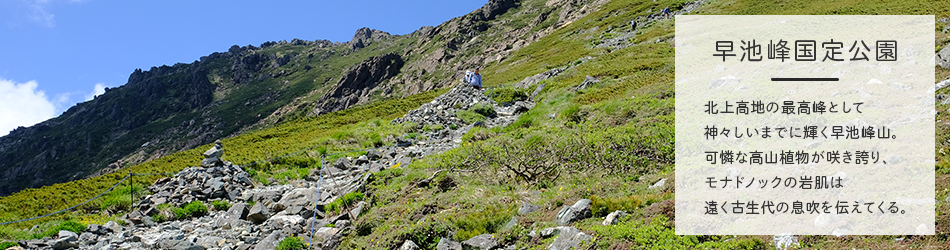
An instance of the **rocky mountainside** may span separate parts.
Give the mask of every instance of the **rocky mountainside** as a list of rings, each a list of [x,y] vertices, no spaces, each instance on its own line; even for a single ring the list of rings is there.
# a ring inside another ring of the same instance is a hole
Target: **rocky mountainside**
[[[263,43],[259,46],[233,46],[226,52],[217,52],[193,62],[135,70],[123,86],[107,89],[106,93],[90,101],[78,104],[59,116],[30,127],[20,128],[0,138],[0,197],[26,188],[37,187],[104,174],[118,169],[210,143],[216,139],[228,137],[304,117],[320,115],[385,98],[398,98],[455,84],[466,69],[504,61],[508,55],[550,33],[560,25],[575,21],[606,1],[574,0],[553,0],[539,6],[524,6],[516,0],[491,0],[483,7],[463,16],[452,19],[436,27],[424,27],[408,35],[395,35],[367,28],[359,29],[351,41],[343,42],[293,40]]]
[[[124,226],[111,222],[101,225],[91,224],[80,234],[63,230],[53,237],[18,241],[19,246],[31,249],[201,249],[274,249],[279,241],[293,235],[304,235],[314,231],[315,249],[337,249],[340,239],[355,231],[353,221],[357,220],[363,211],[371,209],[373,203],[363,201],[335,210],[327,209],[336,201],[353,192],[360,192],[369,198],[373,191],[365,187],[376,178],[373,174],[389,168],[407,166],[414,160],[444,152],[460,145],[463,135],[477,124],[461,124],[453,109],[466,109],[481,102],[496,113],[508,114],[489,118],[478,126],[505,126],[529,109],[524,106],[514,112],[493,102],[481,92],[468,86],[457,86],[445,94],[398,119],[394,123],[413,123],[443,126],[448,129],[426,134],[423,139],[401,138],[398,145],[368,150],[366,154],[356,158],[342,158],[322,168],[314,168],[305,178],[286,185],[255,186],[241,166],[219,160],[220,155],[206,156],[207,167],[188,168],[168,178],[159,179],[147,188],[153,194],[143,197],[135,206],[134,211],[122,216]],[[170,208],[189,206],[192,202],[226,204],[210,211],[203,205],[185,215],[181,215]],[[487,244],[498,245],[491,237],[480,237],[461,243],[446,239],[445,244],[474,246]],[[416,186],[455,185],[450,183],[431,183],[438,173],[420,182]],[[577,215],[564,215],[565,220],[575,219],[585,214],[581,212]],[[590,217],[589,201],[585,216]],[[549,237],[557,233],[541,232]],[[221,152],[220,147],[208,151]],[[571,230],[564,227],[550,230]],[[573,234],[582,234],[575,228]]]
[[[0,222],[12,221],[0,227],[0,248],[79,249],[664,249],[766,249],[770,248],[897,249],[919,246],[948,250],[950,215],[937,215],[934,236],[733,235],[676,235],[675,192],[675,18],[658,14],[667,6],[676,14],[762,14],[771,15],[882,14],[936,14],[938,54],[946,55],[949,40],[946,1],[830,3],[795,0],[785,3],[749,0],[724,1],[640,0],[497,0],[466,15],[402,36],[364,27],[346,43],[297,40],[234,48],[191,63],[144,71],[135,81],[172,87],[173,83],[211,83],[210,103],[201,98],[208,91],[199,87],[164,91],[155,86],[139,103],[160,101],[159,118],[143,125],[119,115],[115,124],[140,127],[110,135],[117,138],[141,138],[126,155],[109,152],[127,168],[100,176],[20,191],[0,198]],[[937,156],[936,210],[947,210],[950,165],[948,156]],[[45,133],[29,127],[21,131],[39,135],[0,143],[8,155],[46,147],[22,148]],[[459,83],[459,76],[472,66],[481,66],[486,88],[480,91]],[[945,100],[950,88],[942,88],[950,73],[936,57],[937,100]],[[92,102],[77,106],[87,110],[105,110],[93,104],[128,95],[125,85]],[[189,131],[210,131],[224,138],[211,149]],[[938,142],[949,141],[950,123],[936,122]],[[72,161],[59,149],[46,153],[45,163],[58,164],[52,157]],[[936,120],[950,121],[945,102],[940,102]],[[193,148],[129,167],[135,162],[189,147]],[[950,143],[937,144],[939,152],[950,151]],[[50,127],[47,139],[63,127]],[[174,172],[171,177],[143,173]]]

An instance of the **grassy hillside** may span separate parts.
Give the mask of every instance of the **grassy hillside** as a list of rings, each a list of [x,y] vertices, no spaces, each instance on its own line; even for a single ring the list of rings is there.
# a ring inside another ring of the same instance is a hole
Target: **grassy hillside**
[[[771,236],[675,236],[673,211],[674,185],[674,48],[668,40],[674,36],[674,21],[661,19],[632,30],[628,21],[654,14],[667,5],[677,11],[689,3],[681,0],[616,0],[607,2],[583,18],[557,27],[548,35],[513,52],[504,59],[487,64],[483,72],[486,86],[506,86],[553,68],[577,65],[542,83],[547,85],[536,99],[539,104],[508,127],[471,130],[460,148],[404,166],[379,172],[364,198],[374,206],[355,222],[356,232],[343,239],[343,249],[393,249],[409,239],[426,249],[433,248],[442,236],[462,240],[488,232],[505,244],[534,249],[545,248],[553,239],[538,241],[528,236],[531,231],[554,226],[554,217],[560,207],[586,197],[593,200],[594,217],[573,225],[594,237],[594,249],[656,248],[661,249],[705,248],[738,249],[767,249]],[[306,156],[326,150],[334,152],[388,142],[385,138],[420,131],[415,126],[389,125],[388,121],[442,93],[440,89],[402,99],[390,99],[320,117],[291,120],[257,132],[246,133],[224,141],[227,160],[242,164],[271,158],[324,143],[331,145],[330,149],[316,148],[292,159],[253,166],[258,181],[295,179],[313,167],[314,159]],[[716,0],[704,4],[691,14],[930,14],[938,19],[950,16],[950,3],[941,0],[905,2],[861,1],[795,1]],[[64,208],[88,198],[122,178],[124,173],[27,190],[0,199],[0,221],[29,217]],[[947,248],[950,219],[945,201],[937,204],[937,236],[802,236],[802,247],[816,249]],[[943,111],[937,118],[937,198],[942,201],[950,192],[950,115]],[[84,211],[0,228],[0,238],[30,237],[18,229],[45,222],[44,227],[54,227],[61,220],[88,221],[109,219],[101,214],[102,202]],[[178,153],[129,168],[134,172],[172,172],[197,163],[203,147]],[[611,227],[599,225],[604,215],[615,210],[626,210],[633,218]],[[542,211],[518,217],[516,226],[505,227],[523,201],[541,205]],[[457,170],[439,176],[430,188],[415,188],[413,184],[440,169]],[[629,47],[597,47],[607,40],[633,32]],[[584,90],[574,90],[588,75],[601,80]],[[947,44],[949,36],[938,23],[937,44]],[[508,25],[517,26],[520,20],[512,14],[504,14]],[[521,8],[544,5],[544,0],[522,2]],[[664,177],[667,185],[656,190],[647,187]],[[939,80],[950,75],[947,69],[935,68]],[[106,203],[106,212],[121,213],[121,209]],[[939,104],[938,111],[950,108]],[[950,94],[946,88],[937,94]]]

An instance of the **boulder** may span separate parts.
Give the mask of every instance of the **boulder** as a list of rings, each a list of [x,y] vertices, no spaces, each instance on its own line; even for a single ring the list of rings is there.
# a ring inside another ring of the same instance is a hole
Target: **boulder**
[[[471,238],[461,243],[463,249],[474,249],[487,250],[495,248],[498,244],[493,235],[489,234],[483,234]]]
[[[441,238],[436,247],[437,250],[462,250],[462,247],[461,243],[455,241],[449,238],[443,238],[445,237]]]
[[[661,188],[665,185],[666,179],[667,178],[664,178],[660,180],[648,187],[648,189],[656,189]]]
[[[275,215],[267,220],[267,224],[272,226],[275,228],[283,228],[288,229],[292,233],[299,233],[303,232],[305,219],[298,215]]]
[[[539,205],[535,205],[526,202],[522,204],[518,211],[518,214],[521,215],[525,215],[535,211],[541,210]]]
[[[319,242],[324,241],[329,239],[334,235],[335,235],[340,232],[340,229],[336,228],[326,227],[319,227],[314,234],[314,242]]]
[[[103,228],[101,232],[106,232],[106,234],[119,231],[123,228],[122,227],[113,221],[109,221],[102,225]]]
[[[950,67],[950,44],[946,44],[943,49],[940,50],[936,55],[936,64],[941,67],[946,69]]]
[[[791,248],[799,246],[798,238],[796,236],[788,234],[782,234],[780,235],[774,235],[772,239],[773,244],[776,249],[782,250]]]
[[[369,159],[366,155],[362,155],[358,157],[355,162],[355,165],[362,165],[367,164],[369,163]]]
[[[550,250],[561,250],[578,249],[585,242],[589,242],[593,237],[584,233],[577,229],[573,227],[558,227],[558,236],[552,244],[547,248]]]
[[[271,250],[276,248],[279,242],[279,239],[283,238],[282,232],[279,230],[275,230],[257,244],[253,249],[256,250]]]
[[[602,223],[604,225],[613,225],[619,223],[620,219],[627,216],[627,213],[623,211],[618,210],[611,213],[607,215],[605,219]]]
[[[92,233],[100,235],[106,235],[113,232],[113,229],[109,227],[95,224],[90,224],[89,226],[88,224],[86,231]],[[115,223],[110,221],[110,222],[114,224]]]
[[[157,245],[160,249],[177,250],[205,250],[206,248],[202,246],[196,245],[193,243],[188,241],[168,239],[164,239],[159,241]]]
[[[592,216],[591,207],[591,200],[587,199],[582,199],[577,201],[574,205],[570,206],[564,206],[558,213],[556,218],[556,222],[561,226],[570,224],[571,223],[588,218]]]
[[[416,250],[420,249],[419,246],[410,240],[406,240],[400,247],[399,250]]]
[[[59,231],[57,238],[48,244],[54,249],[60,249],[79,248],[79,235],[73,232],[69,231],[61,230],[63,231]]]
[[[270,217],[270,213],[266,206],[263,205],[262,202],[258,202],[250,209],[246,218],[250,221],[257,224],[263,223],[265,221]]]
[[[368,150],[366,155],[369,161],[374,161],[378,160],[383,157],[382,156],[383,154],[379,151],[375,149],[371,149],[369,150]]]
[[[353,166],[352,165],[349,160],[348,160],[345,158],[339,158],[332,166],[338,169],[343,170],[347,170],[351,168]]]
[[[234,228],[242,224],[242,220],[246,220],[249,212],[247,208],[244,203],[237,202],[227,211],[223,213],[219,213],[215,218],[212,225],[216,228],[220,228],[227,229]]]

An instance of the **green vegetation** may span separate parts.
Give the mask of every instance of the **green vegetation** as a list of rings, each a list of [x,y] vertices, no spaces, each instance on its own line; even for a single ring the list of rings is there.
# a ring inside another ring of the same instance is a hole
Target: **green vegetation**
[[[231,204],[226,200],[214,200],[216,201],[212,201],[212,206],[216,209],[214,210],[223,211],[227,211],[231,206]]]
[[[14,242],[4,242],[0,243],[0,249],[5,249],[13,247],[18,246],[18,244]]]
[[[491,63],[482,71],[488,85],[508,85],[548,69],[575,66],[544,82],[547,87],[535,98],[538,104],[508,127],[474,128],[464,135],[461,147],[378,172],[364,191],[346,194],[325,207],[325,211],[339,214],[360,200],[371,204],[354,223],[355,232],[341,240],[342,249],[393,249],[409,239],[426,249],[433,248],[442,236],[462,240],[481,234],[491,234],[504,244],[527,248],[547,246],[552,238],[538,242],[527,234],[553,225],[557,210],[582,198],[591,198],[594,217],[576,222],[572,225],[595,237],[592,249],[768,249],[767,236],[676,236],[672,220],[674,188],[647,189],[651,182],[674,175],[674,48],[669,42],[653,42],[673,38],[674,20],[661,20],[640,26],[629,48],[596,48],[601,41],[631,30],[624,24],[668,6],[678,11],[687,0],[611,0],[579,20],[555,28],[559,6],[546,6],[543,0],[527,0],[516,9],[497,17],[503,21],[478,38],[490,43],[502,33],[529,27],[541,13],[549,13],[531,33],[555,27],[554,32],[512,53],[503,60]],[[225,140],[227,159],[238,164],[259,163],[246,168],[255,181],[267,184],[273,179],[280,183],[302,178],[320,164],[319,155],[392,144],[391,137],[421,138],[427,132],[443,130],[442,126],[420,126],[416,124],[388,124],[391,120],[447,91],[441,89],[399,99],[388,99],[317,117],[307,117],[307,102],[315,101],[319,94],[300,98],[301,105],[278,122]],[[950,7],[943,1],[927,0],[912,4],[850,0],[826,2],[798,0],[771,2],[744,0],[710,1],[691,14],[937,14],[937,18],[947,17]],[[270,94],[293,96],[333,83],[325,80],[371,54],[392,51],[422,39],[404,38],[393,48],[375,44],[328,66],[327,62],[289,63],[273,70],[293,72],[285,77],[264,79],[261,86],[218,85],[237,94],[216,93],[215,99],[222,102],[222,110],[241,109],[246,101]],[[16,220],[55,211],[89,198],[125,177],[120,173],[28,190],[0,199],[0,221]],[[948,232],[939,226],[936,236],[914,238],[911,246],[895,241],[892,236],[802,236],[803,248],[868,248],[945,247]],[[937,199],[950,195],[950,124],[937,123]],[[198,162],[204,146],[127,168],[134,172],[175,172]],[[124,187],[112,192],[87,210],[128,211],[130,194],[145,195],[143,187]],[[0,239],[20,239],[39,236],[18,229],[40,222],[44,230],[69,223],[70,213],[43,220],[0,228]],[[207,213],[207,205],[195,201],[180,208],[158,206],[162,212],[151,219],[162,222],[166,216],[180,219]],[[495,115],[490,107],[482,104],[455,114],[468,124]],[[498,87],[491,97],[500,104],[523,100],[526,90]],[[618,209],[631,214],[617,225],[601,226],[602,217]],[[280,56],[306,52],[294,47],[273,46],[261,52]],[[937,204],[938,226],[950,222],[949,204]],[[297,237],[283,239],[278,249],[301,249],[306,246]],[[525,201],[541,206],[540,211],[518,216],[517,207]],[[424,189],[413,185],[438,170],[447,170]],[[589,75],[602,81],[579,92],[573,89]],[[279,103],[251,107],[251,112],[269,114],[280,107]],[[426,72],[424,80],[443,81],[450,72]],[[224,68],[211,73],[225,80],[234,72]],[[440,46],[455,37],[437,37],[428,42]],[[242,113],[224,120],[240,124],[247,120]],[[478,54],[487,44],[466,48],[463,53]],[[226,210],[230,203],[213,201],[214,210]],[[191,119],[185,116],[167,119],[170,125]],[[950,75],[950,70],[937,69],[938,80]],[[950,114],[942,111],[936,119],[950,122]],[[342,50],[317,51],[342,57]],[[938,32],[937,40],[946,42],[950,36]],[[137,176],[136,184],[155,180]],[[518,223],[505,227],[514,216]],[[937,94],[950,94],[950,89],[942,89]]]
[[[703,237],[690,235],[684,236],[676,235],[671,225],[665,216],[658,216],[649,221],[638,220],[625,221],[613,226],[593,225],[592,230],[603,240],[595,241],[598,248],[611,248],[623,246],[627,248],[646,249],[764,249],[770,248],[764,241],[758,238],[741,238],[735,239],[729,236],[709,236]]]
[[[286,237],[278,243],[277,250],[300,250],[305,249],[308,247],[307,246],[300,238],[296,237]]]
[[[207,206],[203,203],[199,201],[194,201],[184,205],[180,208],[172,208],[172,212],[175,216],[175,218],[180,220],[185,219],[191,217],[199,217],[207,214],[208,210]]]
[[[365,197],[362,192],[357,191],[355,192],[349,193],[337,199],[330,203],[325,206],[325,211],[330,212],[338,213],[342,213],[347,212],[343,209],[348,208],[352,209],[354,204],[359,201],[362,201]]]
[[[505,88],[499,88],[493,89],[486,93],[490,97],[497,103],[502,106],[506,106],[513,103],[517,101],[522,101],[526,100],[528,96],[525,91],[520,89],[516,89],[512,87],[507,87]]]

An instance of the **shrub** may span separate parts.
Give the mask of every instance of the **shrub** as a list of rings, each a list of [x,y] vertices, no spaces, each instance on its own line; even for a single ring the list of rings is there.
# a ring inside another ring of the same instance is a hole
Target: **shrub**
[[[630,248],[665,249],[766,249],[766,243],[757,238],[743,238],[724,241],[721,236],[701,237],[693,235],[677,235],[666,217],[660,215],[649,221],[639,220],[632,220],[609,226],[595,225],[590,229],[606,239],[595,243],[601,248],[606,248],[623,240]]]
[[[355,202],[363,200],[365,198],[362,192],[357,191],[355,192],[349,193],[341,197],[326,205],[325,211],[330,211],[337,212],[341,211],[341,208],[347,207],[351,207]]]
[[[172,209],[172,213],[175,215],[176,219],[180,219],[179,220],[187,218],[189,215],[189,214],[186,209],[176,207]]]
[[[78,234],[82,233],[86,228],[86,226],[74,221],[66,221],[46,231],[49,232],[51,231],[55,233],[54,234],[64,230],[66,231],[70,231]]]
[[[38,239],[55,235],[60,231],[70,231],[79,234],[83,232],[86,228],[86,226],[80,223],[72,221],[67,221],[60,223],[50,227],[40,233],[34,233],[30,238]]]
[[[493,117],[497,114],[496,113],[493,106],[489,104],[485,103],[479,103],[474,105],[469,109],[469,110],[486,117]]]
[[[461,110],[456,112],[456,116],[463,121],[463,122],[467,124],[471,124],[479,121],[483,121],[487,118],[485,116],[470,110]]]
[[[603,217],[614,211],[619,210],[629,212],[639,208],[644,203],[639,197],[632,196],[616,198],[604,197],[599,197],[594,195],[590,197],[592,202],[591,207],[593,216],[598,217]]]
[[[495,233],[499,231],[503,225],[509,221],[515,212],[511,209],[503,206],[487,206],[482,209],[477,210],[472,212],[451,218],[452,222],[457,226],[458,230],[455,235],[456,239],[460,241],[469,239],[472,237],[488,233]]]
[[[158,223],[160,223],[165,221],[168,219],[162,214],[156,214],[152,216],[151,217],[152,221]]]
[[[189,203],[184,206],[184,210],[191,216],[196,217],[201,216],[207,214],[208,210],[207,206],[203,203],[199,201],[194,201],[190,203]]]
[[[13,242],[2,242],[4,243],[0,243],[0,249],[5,249],[13,247],[18,246],[18,244]]]
[[[215,209],[216,210],[220,211],[224,211],[228,210],[231,206],[228,201],[224,200],[215,200],[217,201],[213,201],[212,204]]]
[[[286,237],[278,243],[277,250],[299,250],[304,249],[307,247],[303,241],[299,238],[295,237]]]
[[[501,88],[493,90],[491,94],[491,98],[497,103],[502,106],[506,106],[514,103],[518,101],[522,101],[527,100],[527,95],[524,91],[511,88]]]

